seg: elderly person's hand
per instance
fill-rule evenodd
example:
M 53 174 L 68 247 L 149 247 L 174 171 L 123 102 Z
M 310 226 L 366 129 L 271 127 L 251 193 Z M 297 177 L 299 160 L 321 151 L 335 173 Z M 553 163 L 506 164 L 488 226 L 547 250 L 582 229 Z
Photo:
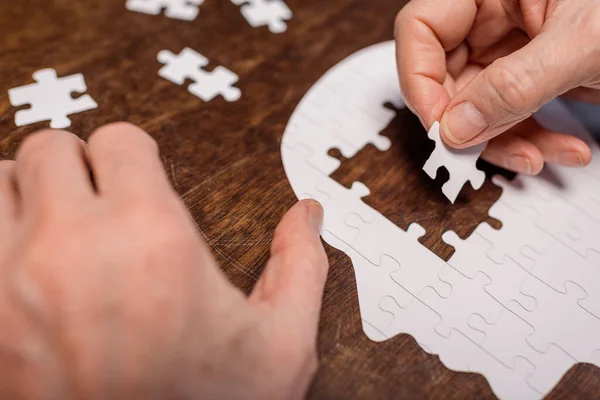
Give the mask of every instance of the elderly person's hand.
M 297 399 L 303 396 L 317 365 L 316 340 L 322 293 L 329 265 L 319 237 L 323 210 L 314 200 L 298 203 L 282 220 L 274 236 L 270 260 L 249 299 L 227 281 L 198 233 L 195 224 L 167 180 L 155 143 L 146 133 L 128 124 L 115 124 L 96 131 L 87 144 L 66 131 L 46 131 L 27 138 L 14 161 L 0 161 L 0 389 L 1 399 Z
M 530 118 L 533 112 L 556 97 L 566 94 L 588 101 L 600 101 L 600 2 L 596 0 L 412 0 L 398 15 L 396 26 L 398 65 L 402 90 L 409 108 L 418 115 L 427 130 L 437 120 L 441 121 L 442 137 L 451 147 L 464 148 L 487 140 L 489 144 L 482 157 L 490 162 L 519 173 L 534 174 L 541 172 L 544 161 L 575 167 L 587 166 L 591 158 L 590 150 L 583 142 L 570 136 L 544 130 Z

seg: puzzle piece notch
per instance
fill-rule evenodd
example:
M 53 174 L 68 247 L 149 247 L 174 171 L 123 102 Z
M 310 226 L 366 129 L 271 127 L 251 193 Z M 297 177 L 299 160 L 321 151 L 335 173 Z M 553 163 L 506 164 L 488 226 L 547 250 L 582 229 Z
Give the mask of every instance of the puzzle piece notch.
M 467 239 L 463 240 L 453 231 L 447 231 L 442 236 L 442 240 L 447 244 L 455 249 L 454 253 L 448 261 L 449 264 L 468 278 L 475 278 L 478 272 L 485 272 L 490 268 L 486 267 L 492 262 L 486 255 L 486 251 L 493 249 L 493 244 L 484 238 L 476 232 L 473 232 Z M 479 250 L 485 249 L 484 252 Z
M 494 243 L 494 247 L 486 252 L 487 256 L 493 261 L 501 265 L 507 257 L 515 261 L 526 270 L 530 271 L 534 264 L 532 261 L 522 256 L 520 252 L 521 247 L 528 245 L 535 249 L 538 252 L 542 253 L 548 248 L 555 245 L 560 246 L 560 242 L 546 232 L 535 225 L 530 215 L 523 213 L 519 213 L 501 202 L 497 202 L 490 209 L 488 213 L 492 217 L 502 222 L 502 227 L 499 229 L 495 229 L 487 223 L 482 223 L 477 227 L 476 232 L 490 242 Z
M 503 193 L 499 201 L 518 212 L 527 212 L 538 227 L 551 234 L 558 240 L 584 257 L 588 257 L 588 252 L 593 250 L 600 251 L 600 246 L 596 238 L 600 228 L 600 223 L 559 196 L 550 194 L 544 197 L 539 194 L 545 191 L 538 182 L 544 177 L 517 177 L 512 182 L 500 176 L 494 176 L 492 181 L 503 189 Z
M 475 190 L 481 189 L 486 177 L 484 172 L 476 168 L 476 163 L 488 143 L 484 143 L 465 149 L 453 149 L 446 145 L 440 136 L 440 126 L 439 122 L 435 122 L 428 133 L 428 137 L 435 142 L 436 146 L 430 157 L 425 164 L 423 168 L 430 178 L 435 179 L 439 168 L 444 167 L 448 170 L 450 177 L 448 181 L 442 186 L 442 192 L 453 204 L 464 186 L 469 181 Z
M 382 264 L 378 266 L 373 264 L 351 249 L 344 250 L 350 257 L 354 266 L 360 311 L 366 326 L 365 332 L 374 331 L 376 332 L 368 338 L 378 342 L 381 335 L 388 338 L 402 332 L 388 330 L 394 319 L 394 313 L 381 307 L 382 299 L 388 298 L 403 309 L 411 305 L 414 300 L 414 296 L 391 280 L 390 275 L 401 267 L 397 261 L 390 257 L 382 258 Z M 341 240 L 337 244 L 341 244 Z
M 492 390 L 497 397 L 501 399 L 509 399 L 532 400 L 541 398 L 544 392 L 540 392 L 530 385 L 527 378 L 535 373 L 536 369 L 532 362 L 523 357 L 516 358 L 513 368 L 507 367 L 482 349 L 476 355 L 469 365 L 468 371 L 481 374 L 486 378 Z
M 460 371 L 468 370 L 469 363 L 480 350 L 474 342 L 457 330 L 452 330 L 447 337 L 439 335 L 435 330 L 440 321 L 440 316 L 428 306 L 416 299 L 408 304 L 402 306 L 393 298 L 387 296 L 382 298 L 379 304 L 381 309 L 393 315 L 393 320 L 385 329 L 385 336 L 390 338 L 400 334 L 410 334 L 424 351 L 430 354 L 437 354 L 444 365 L 450 369 Z
M 233 102 L 238 100 L 241 96 L 241 90 L 233 85 L 239 80 L 238 76 L 229 70 L 221 66 L 216 67 L 212 72 L 204 71 L 202 68 L 208 65 L 208 59 L 199 53 L 189 48 L 184 48 L 180 54 L 175 54 L 168 50 L 163 50 L 158 53 L 157 58 L 164 65 L 159 71 L 159 76 L 179 85 L 183 85 L 186 79 L 190 79 L 195 82 L 188 86 L 188 91 L 197 97 L 208 102 L 220 94 L 227 102 Z
M 304 144 L 300 143 L 292 145 L 287 143 L 283 145 L 293 152 L 296 153 L 294 159 L 301 159 L 312 166 L 324 175 L 329 176 L 339 168 L 342 163 L 337 159 L 328 155 L 322 156 L 318 156 L 311 148 Z M 287 160 L 284 160 L 284 165 L 287 164 Z
M 205 0 L 128 0 L 126 3 L 126 8 L 131 11 L 152 15 L 159 15 L 164 9 L 165 16 L 170 18 L 191 21 L 197 18 L 199 11 L 199 6 L 203 4 Z
M 528 323 L 509 310 L 505 310 L 500 318 L 495 323 L 491 324 L 478 315 L 474 315 L 469 318 L 469 326 L 476 330 L 484 332 L 486 336 L 485 341 L 478 343 L 492 359 L 487 359 L 481 371 L 481 366 L 473 368 L 484 373 L 492 385 L 501 378 L 488 375 L 488 370 L 498 368 L 499 361 L 504 367 L 514 371 L 519 368 L 519 360 L 525 360 L 533 366 L 535 370 L 527 372 L 523 371 L 518 373 L 533 389 L 541 394 L 549 392 L 576 361 L 556 345 L 549 345 L 545 352 L 538 351 L 528 344 L 527 339 L 535 333 L 535 329 Z M 498 390 L 506 389 L 506 385 L 499 385 Z
M 549 346 L 553 344 L 559 347 L 576 360 L 586 362 L 595 350 L 600 349 L 600 320 L 585 310 L 578 304 L 579 300 L 588 296 L 582 288 L 570 282 L 566 284 L 567 294 L 557 292 L 536 278 L 532 277 L 521 284 L 521 292 L 537 299 L 537 308 L 531 312 L 525 312 L 517 307 L 510 307 L 510 309 L 535 328 L 535 332 L 527 338 L 528 343 L 535 349 L 541 352 L 546 352 Z M 559 321 L 564 323 L 555 323 Z
M 435 287 L 436 291 L 442 296 L 448 296 L 451 288 L 448 284 L 439 280 L 438 275 L 440 270 L 447 264 L 418 241 L 420 237 L 424 235 L 425 231 L 419 224 L 411 224 L 408 231 L 404 231 L 382 215 L 373 210 L 371 222 L 366 221 L 363 215 L 356 215 L 348 214 L 344 220 L 345 226 L 358 230 L 359 235 L 349 246 L 377 266 L 381 263 L 381 257 L 386 255 L 397 260 L 401 266 L 400 270 L 392 275 L 393 280 L 415 296 L 427 286 Z
M 10 103 L 14 106 L 21 106 L 29 104 L 31 108 L 17 111 L 15 115 L 15 123 L 18 127 L 49 120 L 51 128 L 56 129 L 68 128 L 72 122 L 67 116 L 97 108 L 98 104 L 87 94 L 76 98 L 72 98 L 72 93 L 85 93 L 87 89 L 83 75 L 79 74 L 58 78 L 55 69 L 42 69 L 34 73 L 33 77 L 36 83 L 8 90 Z
M 558 292 L 564 294 L 568 293 L 567 286 L 568 283 L 574 284 L 580 287 L 586 294 L 585 298 L 579 299 L 578 304 L 587 311 L 597 318 L 600 318 L 600 266 L 588 259 L 576 259 L 580 257 L 572 252 L 567 253 L 556 247 L 552 247 L 543 254 L 538 253 L 529 247 L 525 247 L 521 250 L 524 256 L 534 260 L 535 266 L 532 271 L 532 274 L 547 285 Z
M 455 252 L 447 263 L 466 277 L 473 279 L 480 272 L 488 276 L 492 281 L 483 288 L 487 293 L 506 307 L 512 301 L 516 301 L 525 309 L 530 311 L 534 309 L 536 305 L 535 299 L 524 295 L 520 291 L 520 284 L 531 275 L 509 256 L 503 256 L 500 263 L 491 259 L 487 254 L 494 249 L 492 243 L 480 235 L 481 226 L 486 226 L 482 223 L 468 239 L 462 240 L 455 232 L 449 231 L 443 234 L 442 241 L 455 248 Z
M 252 27 L 268 26 L 269 30 L 273 33 L 278 34 L 287 31 L 287 22 L 293 18 L 293 13 L 283 0 L 231 0 L 234 5 L 242 5 L 241 10 L 242 15 Z
M 446 298 L 442 298 L 435 291 L 428 288 L 419 293 L 418 298 L 434 310 L 441 316 L 441 320 L 435 329 L 441 336 L 448 337 L 452 329 L 457 330 L 475 342 L 479 342 L 483 339 L 481 336 L 482 332 L 471 329 L 467 322 L 471 314 L 478 314 L 491 324 L 497 321 L 505 309 L 499 302 L 487 293 L 483 288 L 492 281 L 487 275 L 480 273 L 473 279 L 467 278 L 451 267 L 447 266 L 439 272 L 439 280 L 452 286 L 452 293 Z

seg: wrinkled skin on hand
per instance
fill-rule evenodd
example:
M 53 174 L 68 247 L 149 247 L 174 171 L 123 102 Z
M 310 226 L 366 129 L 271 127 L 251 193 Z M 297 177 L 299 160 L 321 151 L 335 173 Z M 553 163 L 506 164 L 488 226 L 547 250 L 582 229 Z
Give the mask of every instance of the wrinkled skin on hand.
M 534 112 L 555 98 L 565 94 L 585 101 L 600 102 L 600 2 L 593 0 L 412 0 L 398 15 L 396 23 L 396 39 L 398 46 L 398 66 L 401 85 L 409 108 L 417 114 L 427 129 L 436 121 L 441 121 L 442 135 L 450 146 L 462 148 L 490 140 L 488 147 L 482 156 L 490 162 L 519 173 L 538 174 L 546 161 L 572 167 L 583 167 L 591 162 L 591 152 L 585 143 L 573 137 L 543 129 L 530 118 Z
M 155 142 L 141 130 L 123 122 L 98 129 L 86 143 L 66 131 L 44 131 L 27 138 L 14 161 L 0 161 L 0 264 L 2 275 L 0 294 L 0 399 L 178 399 L 191 398 L 274 399 L 302 397 L 317 366 L 316 339 L 322 293 L 329 265 L 319 237 L 323 211 L 316 201 L 299 202 L 284 218 L 275 232 L 270 260 L 250 297 L 246 297 L 226 280 L 164 173 Z

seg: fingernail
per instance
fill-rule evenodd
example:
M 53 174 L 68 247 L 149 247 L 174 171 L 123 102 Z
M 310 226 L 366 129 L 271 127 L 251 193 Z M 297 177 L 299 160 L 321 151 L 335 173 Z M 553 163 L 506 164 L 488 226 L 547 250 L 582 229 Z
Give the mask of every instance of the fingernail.
M 563 152 L 559 154 L 558 159 L 558 163 L 564 166 L 581 168 L 585 165 L 581 156 L 578 152 L 568 151 L 567 152 Z
M 324 216 L 324 212 L 323 208 L 319 202 L 315 201 L 311 201 L 307 206 L 308 210 L 308 221 L 315 231 L 320 234 L 321 232 L 323 221 Z
M 452 108 L 449 112 L 445 113 L 442 119 L 442 126 L 448 139 L 457 144 L 462 144 L 472 139 L 480 134 L 487 129 L 489 125 L 483 116 L 470 102 L 466 101 Z
M 532 170 L 531 164 L 528 158 L 523 156 L 512 156 L 507 159 L 506 165 L 507 169 L 515 172 L 527 174 L 531 174 Z

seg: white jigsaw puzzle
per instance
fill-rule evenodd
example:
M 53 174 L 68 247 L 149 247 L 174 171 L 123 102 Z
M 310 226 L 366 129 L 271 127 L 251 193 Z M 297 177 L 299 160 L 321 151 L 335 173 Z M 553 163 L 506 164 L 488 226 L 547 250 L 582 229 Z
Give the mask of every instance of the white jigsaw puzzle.
M 195 82 L 188 86 L 188 91 L 197 97 L 205 101 L 209 101 L 220 95 L 228 102 L 237 101 L 241 96 L 241 90 L 233 85 L 239 80 L 238 76 L 229 70 L 221 66 L 217 67 L 211 72 L 204 71 L 202 68 L 208 65 L 209 60 L 199 53 L 189 48 L 184 48 L 180 54 L 173 54 L 171 51 L 163 50 L 159 52 L 157 58 L 164 66 L 159 71 L 159 76 L 179 85 L 183 85 L 187 78 Z
M 83 95 L 77 98 L 72 98 L 72 93 L 85 93 L 87 89 L 83 75 L 79 74 L 58 78 L 55 69 L 42 69 L 33 74 L 36 83 L 8 90 L 10 103 L 14 106 L 32 105 L 29 109 L 17 111 L 15 115 L 15 124 L 20 127 L 26 125 L 49 120 L 51 129 L 62 129 L 71 126 L 71 121 L 67 116 L 94 109 L 99 107 L 90 95 Z
M 440 136 L 440 126 L 439 122 L 435 122 L 428 133 L 428 137 L 435 142 L 436 146 L 430 157 L 424 165 L 423 169 L 432 179 L 436 179 L 438 168 L 445 167 L 449 173 L 449 180 L 443 185 L 442 190 L 445 196 L 453 203 L 454 203 L 464 185 L 469 181 L 475 190 L 479 190 L 485 181 L 485 173 L 476 168 L 476 163 L 487 144 L 483 143 L 466 149 L 455 149 L 451 148 L 445 144 Z
M 199 11 L 199 6 L 203 4 L 205 0 L 128 0 L 126 3 L 126 8 L 131 11 L 153 15 L 158 15 L 164 10 L 164 15 L 170 18 L 191 21 L 197 18 Z
M 324 206 L 323 240 L 350 256 L 354 268 L 363 330 L 371 340 L 381 342 L 403 333 L 412 335 L 425 352 L 437 355 L 448 368 L 460 371 L 480 373 L 487 378 L 494 393 L 501 398 L 540 399 L 549 393 L 567 371 L 577 362 L 588 362 L 600 366 L 600 259 L 600 192 L 596 189 L 600 181 L 600 166 L 576 170 L 549 165 L 540 177 L 519 177 L 511 182 L 496 176 L 493 181 L 504 189 L 502 195 L 489 214 L 501 221 L 503 227 L 498 230 L 483 222 L 469 238 L 462 239 L 452 232 L 443 234 L 443 240 L 456 250 L 447 263 L 418 242 L 425 230 L 414 223 L 406 232 L 361 200 L 371 191 L 357 181 L 350 190 L 329 177 L 341 164 L 327 153 L 335 147 L 348 159 L 370 144 L 384 152 L 390 147 L 381 132 L 395 116 L 382 106 L 390 102 L 397 108 L 403 107 L 396 70 L 394 42 L 387 42 L 359 51 L 328 71 L 307 93 L 294 112 L 283 136 L 281 151 L 285 171 L 297 198 L 317 198 Z M 483 173 L 474 167 L 482 147 L 471 154 L 459 155 L 441 147 L 428 165 L 432 176 L 441 165 L 449 170 L 452 183 L 446 194 L 452 199 L 468 180 L 477 189 L 483 182 Z M 560 102 L 556 101 L 541 109 L 535 116 L 546 127 L 575 135 L 590 144 L 594 158 L 600 158 L 600 150 Z M 443 145 L 434 131 L 432 139 Z
M 269 30 L 273 33 L 284 33 L 287 29 L 287 22 L 293 18 L 293 13 L 283 0 L 231 0 L 233 4 L 240 6 L 242 15 L 252 27 L 268 26 Z

